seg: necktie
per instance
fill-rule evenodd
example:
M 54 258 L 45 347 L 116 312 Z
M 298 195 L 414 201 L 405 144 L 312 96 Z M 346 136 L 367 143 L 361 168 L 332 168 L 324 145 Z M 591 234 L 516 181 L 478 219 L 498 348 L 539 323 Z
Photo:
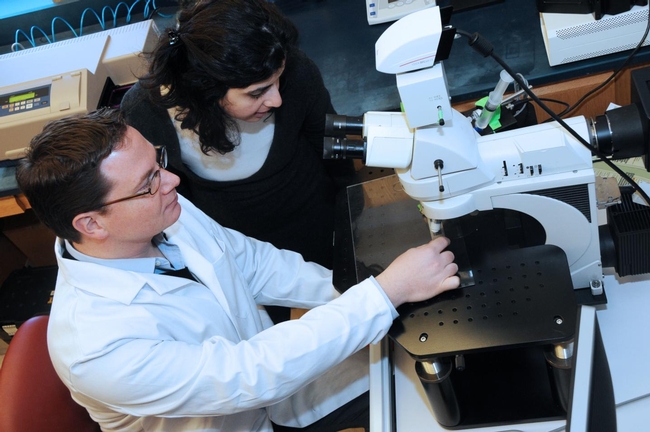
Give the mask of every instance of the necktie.
M 191 273 L 187 267 L 185 267 L 179 270 L 163 270 L 161 274 L 172 276 L 181 277 L 198 282 L 198 281 Z

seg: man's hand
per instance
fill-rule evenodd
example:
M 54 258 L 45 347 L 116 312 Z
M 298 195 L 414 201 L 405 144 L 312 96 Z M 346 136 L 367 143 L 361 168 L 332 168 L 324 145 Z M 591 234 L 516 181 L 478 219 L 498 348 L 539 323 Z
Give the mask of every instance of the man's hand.
M 454 256 L 452 252 L 443 250 L 450 244 L 450 240 L 444 237 L 439 237 L 427 244 L 407 251 L 395 259 L 376 279 L 383 289 L 395 307 L 407 302 L 414 302 L 426 300 L 448 290 L 456 288 L 460 285 L 460 278 L 454 275 L 458 272 L 458 266 L 453 262 Z

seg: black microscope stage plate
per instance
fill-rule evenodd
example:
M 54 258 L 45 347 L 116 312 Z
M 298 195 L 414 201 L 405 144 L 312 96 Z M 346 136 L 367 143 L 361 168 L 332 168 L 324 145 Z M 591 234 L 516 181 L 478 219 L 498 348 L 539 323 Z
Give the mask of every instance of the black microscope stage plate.
M 437 356 L 485 351 L 489 349 L 522 347 L 567 341 L 573 337 L 575 330 L 577 304 L 566 256 L 560 248 L 550 245 L 542 245 L 517 248 L 486 248 L 484 243 L 478 242 L 470 249 L 473 284 L 445 293 L 425 302 L 403 305 L 389 333 L 390 337 L 417 359 L 427 359 Z M 342 292 L 369 276 L 378 274 L 407 249 L 424 244 L 431 239 L 429 228 L 415 201 L 404 192 L 397 176 L 391 175 L 352 186 L 339 196 L 335 236 L 335 256 L 333 280 L 337 289 Z
M 391 328 L 389 336 L 414 357 L 421 360 L 442 356 L 472 353 L 492 349 L 521 347 L 568 341 L 573 337 L 575 331 L 577 307 L 566 256 L 560 248 L 551 244 L 491 253 L 473 268 L 475 285 L 447 292 L 428 301 L 404 305 L 399 309 L 400 315 Z

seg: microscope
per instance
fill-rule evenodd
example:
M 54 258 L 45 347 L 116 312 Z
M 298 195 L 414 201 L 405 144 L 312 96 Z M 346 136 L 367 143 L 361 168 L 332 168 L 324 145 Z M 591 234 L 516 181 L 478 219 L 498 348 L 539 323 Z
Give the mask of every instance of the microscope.
M 402 112 L 367 112 L 361 117 L 328 115 L 323 157 L 330 159 L 359 158 L 369 167 L 393 168 L 405 195 L 418 202 L 422 222 L 431 236 L 446 235 L 459 266 L 460 288 L 421 303 L 404 305 L 389 334 L 390 341 L 410 358 L 436 421 L 445 428 L 454 429 L 567 418 L 577 383 L 575 361 L 577 330 L 587 314 L 581 307 L 606 303 L 602 267 L 614 267 L 620 276 L 650 272 L 648 254 L 650 215 L 646 207 L 632 203 L 631 193 L 619 193 L 617 186 L 594 175 L 594 153 L 614 160 L 642 156 L 648 171 L 650 111 L 650 71 L 642 70 L 632 72 L 632 105 L 612 109 L 594 119 L 578 117 L 493 133 L 485 133 L 487 121 L 499 104 L 509 76 L 503 78 L 476 119 L 452 109 L 443 65 L 458 31 L 450 25 L 451 10 L 434 7 L 404 17 L 388 28 L 376 42 L 376 69 L 381 72 L 395 74 L 402 105 Z M 589 388 L 606 392 L 600 414 L 613 411 L 611 381 L 603 378 Z M 609 373 L 602 344 L 595 336 L 600 356 L 591 363 Z M 630 228 L 629 220 L 644 220 L 643 226 Z M 611 421 L 602 420 L 603 430 L 611 430 Z M 607 223 L 601 222 L 606 211 Z

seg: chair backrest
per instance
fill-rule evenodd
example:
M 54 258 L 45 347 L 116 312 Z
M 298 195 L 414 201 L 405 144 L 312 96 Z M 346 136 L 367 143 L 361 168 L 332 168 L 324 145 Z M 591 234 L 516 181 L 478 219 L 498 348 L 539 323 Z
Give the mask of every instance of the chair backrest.
M 68 390 L 55 372 L 48 353 L 46 336 L 49 317 L 44 315 L 31 318 L 20 326 L 10 342 L 0 370 L 0 432 L 93 432 L 100 431 L 99 425 L 92 420 L 87 411 L 73 400 Z

